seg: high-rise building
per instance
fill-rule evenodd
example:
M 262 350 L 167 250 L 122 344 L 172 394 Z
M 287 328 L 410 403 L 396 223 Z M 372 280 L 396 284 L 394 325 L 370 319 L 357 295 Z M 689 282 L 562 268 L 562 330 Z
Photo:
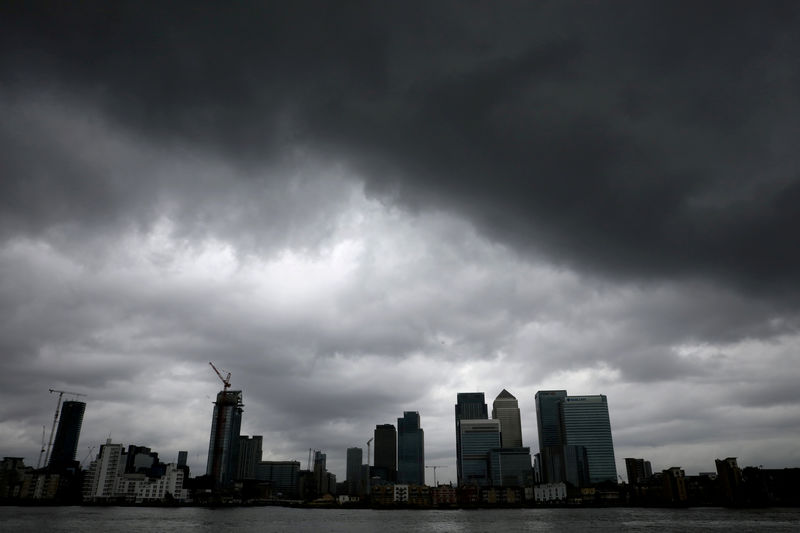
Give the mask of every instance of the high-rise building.
M 470 392 L 468 393 L 458 393 L 455 408 L 456 451 L 457 453 L 457 479 L 459 485 L 463 484 L 464 478 L 462 470 L 461 420 L 475 420 L 488 419 L 488 412 L 483 392 Z
M 219 391 L 213 413 L 206 473 L 212 478 L 216 486 L 227 486 L 232 482 L 235 475 L 238 462 L 239 440 L 243 407 L 242 398 L 242 391 Z
M 475 420 L 464 419 L 460 421 L 460 446 L 458 457 L 460 462 L 459 467 L 461 474 L 459 485 L 472 485 L 487 486 L 491 484 L 489 461 L 489 454 L 491 450 L 500 448 L 500 422 L 496 420 L 480 419 Z
M 49 470 L 60 470 L 74 466 L 75 457 L 79 440 L 86 403 L 77 401 L 64 401 L 62 405 L 60 417 L 54 443 L 48 464 Z
M 374 475 L 388 482 L 392 482 L 396 481 L 397 464 L 397 432 L 395 426 L 391 424 L 382 424 L 376 426 L 374 433 Z
M 117 478 L 124 473 L 126 459 L 122 444 L 112 444 L 109 438 L 105 444 L 101 446 L 96 460 L 91 463 L 84 480 L 83 489 L 83 499 L 88 502 L 101 501 L 115 497 Z
M 397 479 L 398 483 L 424 485 L 425 481 L 424 448 L 424 432 L 420 425 L 420 417 L 418 412 L 405 411 L 402 418 L 398 418 L 398 472 Z
M 347 449 L 346 464 L 346 479 L 348 486 L 348 494 L 354 496 L 364 493 L 361 468 L 363 460 L 363 449 L 359 447 L 352 447 Z
M 535 396 L 537 422 L 539 446 L 540 452 L 546 447 L 551 446 L 561 447 L 564 443 L 561 432 L 560 404 L 567 395 L 567 390 L 549 390 L 545 391 L 538 391 Z
M 270 482 L 273 492 L 273 496 L 280 499 L 283 498 L 288 499 L 297 497 L 300 467 L 299 461 L 261 461 L 256 465 L 255 472 L 255 478 L 261 481 L 266 481 Z
M 505 389 L 493 401 L 492 418 L 501 421 L 501 440 L 503 448 L 518 448 L 522 447 L 522 442 L 520 412 L 518 400 Z
M 510 487 L 514 486 L 518 487 L 529 486 L 533 485 L 533 472 L 531 462 L 530 448 L 526 447 L 515 447 L 513 448 L 503 447 L 490 450 L 489 455 L 489 460 L 491 480 L 491 484 L 496 487 Z
M 183 467 L 187 466 L 188 455 L 188 451 L 178 451 L 177 466 L 179 467 Z
M 255 479 L 255 465 L 262 460 L 262 454 L 263 436 L 257 436 L 249 437 L 245 435 L 239 437 L 239 448 L 237 468 L 235 479 L 239 480 L 250 479 Z
M 652 470 L 650 462 L 643 459 L 631 458 L 625 458 L 626 469 L 629 485 L 637 485 L 645 483 L 652 475 Z
M 592 395 L 590 396 L 567 396 L 561 403 L 562 432 L 565 440 L 565 444 L 584 447 L 588 463 L 589 483 L 597 483 L 605 481 L 617 482 L 617 474 L 607 400 L 606 395 Z

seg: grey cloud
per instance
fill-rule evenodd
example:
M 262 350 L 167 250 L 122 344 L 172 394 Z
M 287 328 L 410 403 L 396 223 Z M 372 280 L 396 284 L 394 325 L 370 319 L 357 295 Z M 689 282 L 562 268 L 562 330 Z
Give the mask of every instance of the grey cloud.
M 787 240 L 787 229 L 797 225 L 797 159 L 790 139 L 797 136 L 798 110 L 796 4 L 707 4 L 702 10 L 691 4 L 511 5 L 489 12 L 484 7 L 440 4 L 331 6 L 312 2 L 280 5 L 241 4 L 221 11 L 204 6 L 173 4 L 158 8 L 122 3 L 111 6 L 12 6 L 3 33 L 2 78 L 13 95 L 49 82 L 56 92 L 80 94 L 125 125 L 166 143 L 193 142 L 244 162 L 278 158 L 300 145 L 356 168 L 374 193 L 411 206 L 444 207 L 471 218 L 487 235 L 524 248 L 539 248 L 577 269 L 644 278 L 698 275 L 776 294 L 794 293 L 799 258 Z

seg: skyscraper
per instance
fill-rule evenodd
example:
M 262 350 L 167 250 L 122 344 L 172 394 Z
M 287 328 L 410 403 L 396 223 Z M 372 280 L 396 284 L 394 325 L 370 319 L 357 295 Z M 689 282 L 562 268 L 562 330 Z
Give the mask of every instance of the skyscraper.
M 493 402 L 492 419 L 500 420 L 501 426 L 501 442 L 503 448 L 517 448 L 522 447 L 522 443 L 520 411 L 517 399 L 504 388 Z
M 561 402 L 567 395 L 567 390 L 550 390 L 546 391 L 537 391 L 535 397 L 539 446 L 540 452 L 549 446 L 554 446 L 561 447 L 564 443 L 561 432 L 560 406 Z
M 242 398 L 242 391 L 219 391 L 213 413 L 206 473 L 213 479 L 216 486 L 226 486 L 232 482 L 236 471 L 238 456 L 239 440 L 243 407 Z
M 488 419 L 488 412 L 483 392 L 472 392 L 470 393 L 458 393 L 455 408 L 456 452 L 457 450 L 457 476 L 458 484 L 461 485 L 464 479 L 462 469 L 461 420 L 475 420 Z
M 348 486 L 348 494 L 354 496 L 359 495 L 363 492 L 362 485 L 361 468 L 363 460 L 363 450 L 359 447 L 352 447 L 347 449 L 346 464 L 346 479 Z
M 48 468 L 52 470 L 58 470 L 70 467 L 75 460 L 76 453 L 82 425 L 86 404 L 78 401 L 64 401 L 61 408 L 61 413 L 53 447 L 48 464 Z
M 539 465 L 542 481 L 547 483 L 562 482 L 566 481 L 565 470 L 565 443 L 561 429 L 561 419 L 560 406 L 562 401 L 567 395 L 567 390 L 548 390 L 546 391 L 538 391 L 535 396 L 539 447 Z
M 262 454 L 263 436 L 257 436 L 249 437 L 245 435 L 239 437 L 239 449 L 236 474 L 235 479 L 239 480 L 250 479 L 255 479 L 255 465 L 262 460 Z
M 590 396 L 568 396 L 561 402 L 562 428 L 563 435 L 567 445 L 581 446 L 585 448 L 588 465 L 589 479 L 590 483 L 597 483 L 605 481 L 617 482 L 617 475 L 607 400 L 606 395 L 592 395 Z
M 398 418 L 398 471 L 397 482 L 402 483 L 424 485 L 425 479 L 424 452 L 424 432 L 420 425 L 419 413 L 405 411 L 402 418 Z
M 388 482 L 394 482 L 396 479 L 397 465 L 397 432 L 395 426 L 391 424 L 382 424 L 376 426 L 374 433 L 374 474 Z
M 475 484 L 482 486 L 491 485 L 489 459 L 489 455 L 491 450 L 500 448 L 500 422 L 496 420 L 480 419 L 475 420 L 461 419 L 460 424 L 460 447 L 458 455 L 460 463 L 459 470 L 461 472 L 460 485 Z

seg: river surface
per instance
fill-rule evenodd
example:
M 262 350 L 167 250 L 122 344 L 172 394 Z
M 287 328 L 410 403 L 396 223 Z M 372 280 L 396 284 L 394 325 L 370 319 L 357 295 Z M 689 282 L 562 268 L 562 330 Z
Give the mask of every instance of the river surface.
M 366 510 L 302 509 L 275 507 L 209 509 L 196 507 L 174 508 L 101 507 L 0 507 L 0 531 L 5 532 L 146 532 L 200 532 L 217 533 L 229 531 L 274 532 L 390 533 L 399 532 L 490 532 L 494 533 L 567 531 L 616 532 L 679 532 L 692 531 L 757 532 L 800 531 L 800 509 L 777 509 L 735 510 L 718 508 L 663 509 L 629 508 L 454 510 Z

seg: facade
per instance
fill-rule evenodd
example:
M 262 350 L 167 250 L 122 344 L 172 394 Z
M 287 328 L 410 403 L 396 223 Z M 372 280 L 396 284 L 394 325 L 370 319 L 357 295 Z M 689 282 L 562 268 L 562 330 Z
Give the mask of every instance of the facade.
M 593 395 L 591 396 L 568 396 L 561 402 L 562 430 L 566 445 L 584 446 L 588 463 L 589 483 L 598 483 L 606 481 L 617 483 L 617 474 L 608 408 L 606 395 Z
M 395 426 L 391 424 L 382 424 L 376 426 L 374 433 L 374 475 L 388 482 L 394 482 L 396 479 L 397 467 L 397 432 Z
M 86 405 L 84 402 L 74 401 L 64 401 L 61 408 L 61 412 L 54 443 L 48 464 L 49 470 L 60 470 L 71 467 L 75 467 L 74 463 Z
M 214 480 L 215 486 L 220 487 L 227 486 L 233 481 L 238 463 L 238 453 L 242 411 L 242 391 L 219 391 L 213 413 L 206 474 Z
M 560 481 L 559 483 L 550 483 L 538 485 L 534 488 L 534 495 L 536 503 L 548 503 L 565 502 L 567 497 L 566 485 Z
M 143 473 L 125 474 L 118 476 L 115 487 L 114 496 L 115 500 L 133 503 L 162 502 L 172 500 L 183 502 L 187 500 L 187 491 L 183 488 L 184 478 L 184 472 L 174 463 L 166 464 L 163 475 L 156 477 L 150 477 Z
M 503 448 L 518 448 L 522 447 L 521 423 L 519 405 L 517 399 L 505 389 L 493 401 L 492 419 L 500 420 L 501 424 L 501 442 Z
M 459 441 L 461 446 L 458 455 L 460 461 L 459 468 L 462 477 L 458 483 L 482 486 L 487 486 L 491 484 L 489 461 L 489 451 L 500 447 L 500 422 L 496 420 L 481 419 L 475 420 L 462 419 L 460 423 L 460 436 Z
M 549 390 L 547 391 L 538 391 L 535 396 L 536 411 L 539 445 L 540 452 L 550 446 L 562 446 L 564 442 L 561 431 L 560 404 L 567 395 L 567 390 Z
M 288 499 L 297 497 L 299 479 L 300 465 L 299 461 L 259 461 L 255 468 L 255 478 L 260 481 L 266 481 L 270 483 L 272 487 L 272 492 L 275 497 Z
M 124 473 L 125 463 L 125 458 L 122 444 L 111 444 L 110 438 L 100 449 L 96 460 L 91 463 L 84 479 L 83 492 L 83 499 L 90 502 L 107 500 L 115 497 L 117 478 Z
M 489 467 L 491 479 L 491 485 L 495 487 L 521 487 L 533 485 L 533 473 L 532 469 L 530 449 L 526 447 L 508 448 L 503 447 L 489 451 Z
M 249 437 L 247 436 L 239 436 L 239 448 L 237 470 L 235 479 L 239 480 L 250 479 L 255 479 L 255 470 L 256 464 L 262 460 L 262 450 L 263 436 L 257 436 Z
M 462 471 L 461 442 L 461 420 L 475 420 L 488 419 L 488 412 L 483 392 L 470 392 L 468 393 L 458 393 L 455 408 L 455 421 L 456 441 L 457 463 L 457 476 L 458 484 L 461 485 L 464 481 L 464 476 Z
M 424 448 L 424 432 L 420 425 L 420 417 L 418 412 L 410 412 L 406 411 L 402 418 L 398 418 L 398 435 L 397 439 L 398 453 L 398 469 L 397 482 L 414 485 L 424 485 L 425 481 Z
M 352 496 L 361 495 L 364 491 L 361 472 L 361 468 L 363 460 L 363 450 L 359 447 L 352 447 L 347 449 L 346 466 L 346 478 L 348 489 L 348 494 Z

